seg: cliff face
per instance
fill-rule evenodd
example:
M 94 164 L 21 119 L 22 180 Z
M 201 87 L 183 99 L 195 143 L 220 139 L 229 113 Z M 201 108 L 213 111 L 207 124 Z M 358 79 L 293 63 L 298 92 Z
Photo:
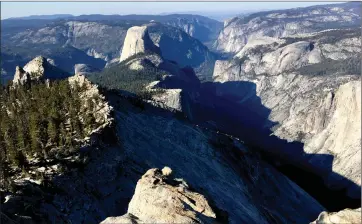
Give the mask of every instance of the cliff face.
M 166 59 L 177 62 L 181 67 L 190 66 L 195 69 L 195 72 L 199 79 L 203 81 L 211 81 L 215 60 L 219 57 L 213 53 L 204 45 L 199 40 L 192 37 L 178 28 L 163 25 L 159 23 L 153 22 L 147 25 L 152 41 L 158 46 L 159 46 L 163 56 Z
M 151 52 L 160 54 L 160 52 L 158 48 L 152 41 L 149 36 L 147 26 L 135 26 L 128 29 L 127 33 L 122 50 L 120 61 L 121 62 L 130 57 L 141 53 Z
M 162 24 L 154 22 L 141 27 L 131 27 L 127 32 L 127 33 L 122 50 L 120 61 L 123 61 L 129 57 L 141 53 L 154 53 L 161 56 L 166 60 L 170 60 L 170 62 L 176 62 L 181 67 L 190 66 L 195 68 L 196 75 L 202 80 L 211 80 L 216 56 L 212 53 L 199 41 L 191 37 L 184 32 L 176 28 L 163 25 Z M 162 65 L 166 68 L 175 67 L 168 63 L 168 65 Z M 136 64 L 132 65 L 136 68 Z M 160 62 L 156 64 L 161 64 Z
M 305 141 L 305 151 L 309 153 L 324 154 L 330 154 L 334 156 L 332 167 L 332 172 L 326 177 L 326 181 L 331 188 L 338 189 L 345 187 L 343 183 L 340 183 L 340 176 L 334 174 L 337 173 L 353 181 L 357 186 L 361 186 L 361 172 L 360 174 L 361 158 L 359 155 L 361 151 L 361 129 L 360 125 L 361 119 L 361 90 L 361 79 L 355 81 L 351 81 L 338 87 L 334 93 L 330 93 L 324 100 L 324 105 L 330 105 L 330 109 L 326 111 L 327 116 L 309 116 L 305 119 L 307 123 L 317 123 L 319 118 L 324 118 L 324 124 L 319 121 L 320 127 L 318 131 L 314 135 Z M 352 186 L 348 187 L 347 195 L 354 198 L 360 198 L 360 189 Z M 309 162 L 319 164 L 323 162 L 312 157 Z
M 266 127 L 272 127 L 273 134 L 289 141 L 298 141 L 304 143 L 304 152 L 315 154 L 308 159 L 310 164 L 328 171 L 318 171 L 328 185 L 333 189 L 348 188 L 348 196 L 360 198 L 359 189 L 347 182 L 342 184 L 341 175 L 360 186 L 360 157 L 354 156 L 360 153 L 360 127 L 350 122 L 349 118 L 359 122 L 361 109 L 355 102 L 359 102 L 360 83 L 360 59 L 355 55 L 360 55 L 360 36 L 355 29 L 342 29 L 337 32 L 332 30 L 320 32 L 297 38 L 297 42 L 290 43 L 291 38 L 283 38 L 279 39 L 267 37 L 251 40 L 230 61 L 216 61 L 214 73 L 214 81 L 223 83 L 234 82 L 248 82 L 255 83 L 255 91 L 264 106 L 271 110 L 267 118 L 277 124 L 271 126 L 266 123 Z M 333 162 L 327 163 L 320 160 L 318 155 L 331 155 Z M 243 97 L 243 92 L 230 91 L 229 94 Z
M 185 17 L 181 15 L 174 15 L 179 18 L 175 18 L 165 22 L 165 24 L 181 29 L 192 37 L 196 38 L 206 45 L 211 47 L 211 43 L 216 39 L 219 32 L 222 28 L 222 23 L 212 19 L 202 16 L 184 15 Z

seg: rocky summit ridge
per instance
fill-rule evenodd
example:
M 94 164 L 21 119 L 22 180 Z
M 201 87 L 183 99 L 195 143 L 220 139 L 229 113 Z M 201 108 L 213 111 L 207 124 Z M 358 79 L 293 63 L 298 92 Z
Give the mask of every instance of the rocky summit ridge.
M 26 64 L 23 69 L 17 65 L 13 81 L 13 83 L 20 83 L 22 84 L 31 80 L 48 79 L 59 79 L 66 78 L 70 76 L 70 74 L 62 70 L 55 66 L 54 61 L 51 59 L 47 59 L 42 56 L 37 56 Z

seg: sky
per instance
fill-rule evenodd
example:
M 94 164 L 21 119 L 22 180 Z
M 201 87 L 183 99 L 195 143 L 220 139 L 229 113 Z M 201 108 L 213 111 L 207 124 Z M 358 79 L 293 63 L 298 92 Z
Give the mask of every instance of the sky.
M 1 19 L 5 19 L 13 17 L 19 17 L 33 15 L 69 14 L 75 15 L 88 14 L 119 14 L 123 15 L 130 14 L 151 14 L 197 12 L 203 12 L 207 14 L 214 13 L 236 13 L 234 14 L 253 11 L 259 11 L 300 7 L 322 4 L 329 4 L 334 2 L 1 2 Z

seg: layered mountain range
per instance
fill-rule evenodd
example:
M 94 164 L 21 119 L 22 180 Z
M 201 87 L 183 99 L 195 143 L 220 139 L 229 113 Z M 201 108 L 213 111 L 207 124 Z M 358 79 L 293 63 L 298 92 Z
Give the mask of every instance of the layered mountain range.
M 360 4 L 356 2 L 350 2 L 350 3 L 326 5 L 314 6 L 303 8 L 299 8 L 284 10 L 278 10 L 255 13 L 242 17 L 236 17 L 225 21 L 224 26 L 215 44 L 217 49 L 227 52 L 236 53 L 242 49 L 242 48 L 248 41 L 261 36 L 278 37 L 276 38 L 291 36 L 291 35 L 302 36 L 306 34 L 323 30 L 336 28 L 360 26 Z
M 209 51 L 205 44 L 213 42 L 222 26 L 220 22 L 200 16 L 188 15 L 144 16 L 115 16 L 90 15 L 84 16 L 73 17 L 66 19 L 42 20 L 36 25 L 34 20 L 18 20 L 14 19 L 8 20 L 2 20 L 2 32 L 1 36 L 2 40 L 2 74 L 9 76 L 13 73 L 16 65 L 15 61 L 22 65 L 36 56 L 41 55 L 53 59 L 58 67 L 70 73 L 74 73 L 74 64 L 87 64 L 99 69 L 103 69 L 107 63 L 111 63 L 119 58 L 121 53 L 125 36 L 128 28 L 132 26 L 146 24 L 153 20 L 156 28 L 150 29 L 152 36 L 165 52 L 165 57 L 171 60 L 174 60 L 184 65 L 190 65 L 195 67 L 201 78 L 211 80 L 214 62 L 216 55 Z M 171 49 L 167 46 L 171 45 L 176 45 L 176 47 Z
M 360 223 L 361 178 L 361 84 L 361 3 L 346 3 L 257 13 L 225 21 L 217 39 L 213 29 L 220 24 L 203 17 L 186 15 L 152 16 L 108 16 L 97 15 L 72 17 L 28 30 L 17 30 L 2 36 L 12 46 L 36 45 L 50 54 L 35 58 L 22 67 L 24 56 L 8 56 L 9 60 L 1 63 L 13 66 L 17 61 L 13 83 L 23 84 L 41 79 L 61 79 L 72 76 L 69 80 L 83 80 L 93 89 L 100 87 L 107 103 L 106 118 L 113 122 L 112 133 L 99 130 L 101 142 L 94 142 L 67 159 L 73 161 L 83 160 L 81 167 L 62 171 L 40 164 L 30 170 L 46 174 L 52 181 L 47 187 L 34 177 L 18 174 L 13 177 L 17 191 L 5 191 L 2 220 L 60 223 L 141 223 L 149 222 L 168 223 Z M 45 49 L 49 46 L 75 49 L 98 63 L 66 59 L 62 67 L 60 58 L 51 51 Z M 102 110 L 96 112 L 101 118 Z

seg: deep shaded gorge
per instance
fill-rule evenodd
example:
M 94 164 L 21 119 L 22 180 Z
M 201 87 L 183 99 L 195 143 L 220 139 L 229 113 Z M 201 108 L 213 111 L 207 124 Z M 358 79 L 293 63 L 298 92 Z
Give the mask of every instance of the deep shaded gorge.
M 346 189 L 338 190 L 332 190 L 328 188 L 321 177 L 311 172 L 302 169 L 296 166 L 289 164 L 276 165 L 274 161 L 275 161 L 275 157 L 271 156 L 266 153 L 262 153 L 262 158 L 269 163 L 273 165 L 276 169 L 282 173 L 299 186 L 319 202 L 323 206 L 330 212 L 337 212 L 346 208 L 350 208 L 355 209 L 361 207 L 361 200 L 351 198 L 346 195 Z

